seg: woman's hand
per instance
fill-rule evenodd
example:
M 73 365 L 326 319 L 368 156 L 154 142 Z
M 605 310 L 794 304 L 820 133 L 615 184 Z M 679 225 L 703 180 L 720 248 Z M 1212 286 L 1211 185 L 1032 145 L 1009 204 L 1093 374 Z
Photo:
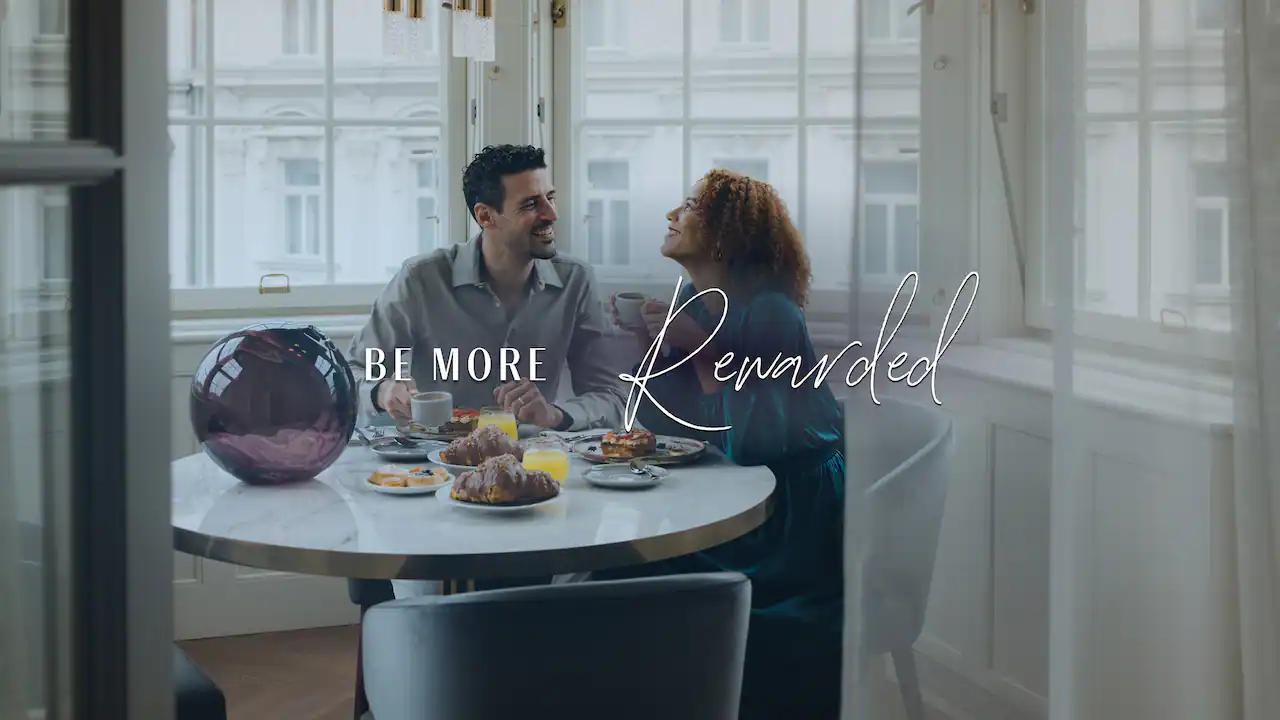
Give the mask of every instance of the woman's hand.
M 656 338 L 666 324 L 664 342 L 670 346 L 691 353 L 699 349 L 708 338 L 708 334 L 685 312 L 675 315 L 667 325 L 668 304 L 651 299 L 643 305 L 642 313 L 650 338 Z M 703 355 L 708 354 L 704 348 Z
M 646 326 L 637 327 L 624 324 L 619 315 L 617 308 L 616 295 L 610 295 L 610 304 L 609 302 L 612 322 L 615 326 L 632 334 L 637 338 L 641 347 L 646 349 L 652 345 L 652 336 Z

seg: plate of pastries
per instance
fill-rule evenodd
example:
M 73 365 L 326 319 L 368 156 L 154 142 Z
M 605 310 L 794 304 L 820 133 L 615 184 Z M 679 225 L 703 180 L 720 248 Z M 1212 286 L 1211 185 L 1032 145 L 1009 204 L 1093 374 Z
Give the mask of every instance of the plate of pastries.
M 706 444 L 699 440 L 654 434 L 641 428 L 635 428 L 630 431 L 610 431 L 599 437 L 581 440 L 572 446 L 572 451 L 589 461 L 599 463 L 628 462 L 635 459 L 642 459 L 651 464 L 660 465 L 676 465 L 695 461 L 706 453 Z
M 475 469 L 486 460 L 504 455 L 511 455 L 518 461 L 523 461 L 523 450 L 517 441 L 496 425 L 488 425 L 478 428 L 463 437 L 455 439 L 443 448 L 431 451 L 428 456 L 431 461 L 445 467 L 455 474 Z
M 401 464 L 388 464 L 377 469 L 368 478 L 366 482 L 370 489 L 376 492 L 394 495 L 413 495 L 430 494 L 450 484 L 454 478 L 448 471 L 441 467 L 427 466 L 412 466 Z
M 459 474 L 448 492 L 437 493 L 437 498 L 446 504 L 491 512 L 507 512 L 546 505 L 560 499 L 562 490 L 561 485 L 545 471 L 527 469 L 513 454 L 505 454 L 486 459 L 477 467 Z
M 455 408 L 452 412 L 452 419 L 443 426 L 426 426 L 412 422 L 400 423 L 397 428 L 401 435 L 414 439 L 439 440 L 451 440 L 465 437 L 477 429 L 480 415 L 480 411 L 475 409 Z

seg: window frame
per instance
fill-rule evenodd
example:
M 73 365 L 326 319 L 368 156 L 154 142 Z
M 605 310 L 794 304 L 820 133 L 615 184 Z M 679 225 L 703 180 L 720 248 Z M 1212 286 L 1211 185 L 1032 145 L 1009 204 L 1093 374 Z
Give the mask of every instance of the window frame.
M 363 128 L 414 130 L 439 127 L 438 158 L 467 158 L 473 118 L 468 116 L 472 102 L 480 102 L 480 89 L 472 86 L 468 59 L 452 57 L 450 39 L 442 36 L 442 23 L 434 22 L 435 46 L 439 48 L 443 95 L 440 115 L 432 119 L 417 111 L 397 118 L 348 118 L 335 114 L 334 93 L 337 86 L 333 18 L 336 0 L 318 0 L 320 31 L 318 65 L 322 68 L 324 115 L 310 117 L 294 111 L 256 117 L 215 115 L 214 99 L 218 74 L 204 72 L 217 67 L 215 2 L 197 3 L 194 30 L 199 46 L 193 64 L 203 98 L 199 111 L 186 115 L 170 114 L 167 123 L 171 132 L 194 127 L 201 148 L 188 150 L 203 159 L 192 170 L 201 173 L 198 181 L 186 184 L 193 200 L 190 219 L 201 221 L 198 232 L 192 225 L 186 245 L 201 236 L 204 242 L 195 248 L 207 256 L 215 239 L 216 213 L 210 211 L 210 201 L 216 194 L 216 129 L 234 127 L 266 128 L 275 131 L 300 130 L 317 131 L 323 142 L 322 248 L 326 249 L 325 268 L 332 278 L 334 239 L 334 176 L 335 136 L 339 130 Z M 262 293 L 258 286 L 171 288 L 172 307 L 174 320 L 214 317 L 237 317 L 286 314 L 327 314 L 366 310 L 387 284 L 381 283 L 332 283 L 291 286 L 286 294 Z M 449 213 L 439 235 L 441 243 L 466 241 L 471 218 L 461 211 Z M 437 207 L 461 208 L 465 204 L 457 182 L 442 188 Z M 432 5 L 428 12 L 442 11 Z
M 624 166 L 627 177 L 626 187 L 603 189 L 589 188 L 585 191 L 586 199 L 585 209 L 589 209 L 592 202 L 600 202 L 602 211 L 601 223 L 603 236 L 600 240 L 600 256 L 605 259 L 598 263 L 590 262 L 592 238 L 587 234 L 587 258 L 594 268 L 625 267 L 630 261 L 630 251 L 625 259 L 619 261 L 615 256 L 614 244 L 610 242 L 618 228 L 615 227 L 616 219 L 613 212 L 614 203 L 621 201 L 626 202 L 628 210 L 626 231 L 628 244 L 631 238 L 630 227 L 630 194 L 632 165 L 629 159 L 614 157 L 593 158 L 587 157 L 587 175 L 589 176 L 591 163 L 618 163 Z
M 330 3 L 325 0 L 283 0 L 281 4 L 281 37 L 280 54 L 283 58 L 302 60 L 313 60 L 320 56 L 320 48 L 325 34 L 324 25 L 328 23 L 325 11 L 331 11 Z M 315 23 L 309 34 L 307 25 L 308 16 L 313 16 Z M 290 12 L 291 6 L 296 14 L 291 23 Z M 296 43 L 296 50 L 290 50 L 291 40 Z
M 1189 27 L 1193 33 L 1206 36 L 1221 36 L 1225 31 L 1227 20 L 1227 8 L 1224 0 L 1207 0 L 1221 5 L 1222 23 L 1221 27 L 1203 27 L 1200 23 L 1200 4 L 1206 0 L 1188 0 L 1187 5 L 1189 16 L 1188 21 Z
M 584 29 L 584 51 L 594 53 L 605 53 L 619 50 L 625 47 L 626 42 L 626 6 L 623 0 L 595 0 L 601 11 L 603 19 L 602 31 L 604 35 L 603 43 L 598 45 L 587 45 Z
M 915 42 L 921 42 L 923 38 L 923 4 L 913 8 L 909 0 L 869 0 L 870 2 L 883 4 L 890 22 L 888 35 L 878 37 L 867 35 L 867 41 L 873 45 L 907 44 Z M 901 31 L 905 24 L 915 22 L 919 28 L 915 35 L 906 35 Z M 898 5 L 906 5 L 902 9 L 909 12 L 898 13 Z
M 325 164 L 321 158 L 286 156 L 279 158 L 282 180 L 280 185 L 282 213 L 281 233 L 282 247 L 281 256 L 288 261 L 309 263 L 319 261 L 323 262 L 326 255 L 324 221 L 323 203 L 327 194 L 324 186 Z M 316 166 L 318 182 L 314 185 L 296 185 L 289 182 L 290 164 L 299 162 L 313 162 Z M 289 234 L 289 198 L 299 198 L 299 251 L 294 252 Z M 313 197 L 319 211 L 316 228 L 311 226 L 309 206 Z M 314 232 L 314 252 L 308 250 Z
M 919 269 L 920 244 L 919 240 L 920 210 L 920 165 L 918 160 L 876 158 L 864 160 L 861 192 L 864 208 L 874 205 L 883 205 L 886 209 L 886 234 L 885 242 L 887 274 L 863 273 L 868 282 L 886 284 L 899 282 L 904 275 L 897 267 L 897 219 L 896 212 L 899 207 L 914 207 L 916 212 L 916 270 Z M 915 173 L 917 189 L 915 193 L 873 193 L 868 190 L 868 180 L 866 171 L 871 164 L 893 164 L 910 165 Z M 859 267 L 865 267 L 867 243 L 859 243 Z M 860 235 L 867 238 L 866 222 L 867 215 L 864 211 L 860 216 Z
M 716 29 L 716 46 L 737 50 L 756 49 L 770 46 L 772 39 L 771 22 L 765 22 L 763 29 L 764 38 L 759 40 L 751 39 L 752 32 L 755 28 L 754 13 L 757 9 L 751 6 L 757 3 L 762 4 L 766 17 L 770 16 L 771 10 L 768 0 L 717 0 L 714 12 L 714 18 Z M 740 16 L 736 37 L 727 39 L 723 33 L 723 16 L 725 9 L 725 3 L 734 2 L 739 4 Z
M 445 246 L 442 242 L 445 236 L 442 232 L 440 216 L 440 202 L 439 181 L 440 177 L 439 158 L 435 153 L 415 151 L 410 152 L 409 164 L 412 169 L 414 196 L 414 203 L 412 208 L 413 220 L 411 224 L 416 230 L 415 234 L 419 241 L 419 253 L 425 253 Z M 431 248 L 423 247 L 423 230 L 428 219 L 434 223 L 434 240 Z M 432 184 L 422 184 L 422 167 L 431 165 L 431 176 L 436 181 Z M 432 215 L 424 217 L 421 213 L 423 199 L 431 199 L 434 210 Z
M 36 11 L 34 20 L 36 26 L 34 36 L 37 41 L 56 41 L 65 42 L 68 36 L 68 0 L 38 0 L 35 7 Z M 45 11 L 48 5 L 53 5 L 57 7 L 57 27 L 51 32 L 44 27 Z
M 1186 314 L 1174 308 L 1161 308 L 1158 321 L 1152 317 L 1150 220 L 1149 201 L 1152 179 L 1150 144 L 1160 121 L 1217 122 L 1227 119 L 1226 112 L 1166 112 L 1153 109 L 1151 83 L 1140 64 L 1135 80 L 1139 86 L 1137 110 L 1122 112 L 1088 113 L 1086 119 L 1139 124 L 1139 205 L 1146 210 L 1139 210 L 1138 273 L 1139 312 L 1133 318 L 1077 308 L 1073 314 L 1073 334 L 1086 346 L 1105 347 L 1108 353 L 1139 357 L 1155 352 L 1175 361 L 1231 362 L 1230 332 L 1192 326 Z M 1076 159 L 1054 158 L 1048 144 L 1043 108 L 1046 100 L 1045 87 L 1068 86 L 1087 89 L 1086 50 L 1075 40 L 1085 29 L 1085 3 L 1075 2 L 1075 26 L 1070 37 L 1055 39 L 1077 45 L 1075 66 L 1060 67 L 1044 64 L 1046 13 L 1036 13 L 1027 36 L 1026 50 L 1028 102 L 1026 173 L 1028 179 L 1026 237 L 1026 290 L 1024 298 L 1024 323 L 1029 331 L 1052 334 L 1055 311 L 1047 296 L 1045 230 L 1045 218 L 1052 213 L 1045 194 L 1045 169 L 1052 167 L 1085 167 L 1080 158 L 1086 151 L 1088 129 L 1079 131 L 1079 122 L 1070 123 L 1077 134 Z M 1140 25 L 1137 51 L 1145 64 L 1153 57 L 1150 0 L 1140 0 Z M 1085 228 L 1076 221 L 1077 295 L 1086 279 L 1080 271 L 1085 245 Z M 1194 42 L 1212 42 L 1206 38 L 1189 33 Z M 1194 275 L 1188 278 L 1188 289 L 1194 288 Z
M 1194 229 L 1190 236 L 1192 241 L 1188 257 L 1192 258 L 1192 287 L 1195 292 L 1224 297 L 1230 291 L 1230 239 L 1231 211 L 1229 198 L 1213 196 L 1195 196 L 1192 207 L 1193 213 L 1192 224 L 1188 226 Z M 1219 283 L 1205 283 L 1200 281 L 1198 262 L 1199 231 L 1198 214 L 1202 209 L 1220 212 L 1220 246 L 1218 250 L 1220 266 Z

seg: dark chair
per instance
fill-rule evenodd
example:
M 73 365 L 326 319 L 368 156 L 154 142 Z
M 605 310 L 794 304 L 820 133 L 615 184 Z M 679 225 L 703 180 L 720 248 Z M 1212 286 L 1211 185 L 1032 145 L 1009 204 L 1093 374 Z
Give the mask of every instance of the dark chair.
M 227 720 L 226 705 L 222 690 L 175 644 L 173 650 L 175 705 L 175 720 Z M 28 523 L 19 523 L 19 548 L 22 571 L 22 585 L 28 590 L 27 607 L 44 607 L 42 596 L 44 579 L 42 563 L 44 544 L 40 526 Z M 32 667 L 41 667 L 43 663 L 43 643 L 30 643 Z M 34 699 L 43 696 L 43 686 L 28 688 Z M 42 679 L 37 673 L 37 681 Z
M 935 407 L 883 397 L 879 406 L 848 401 L 846 411 L 847 472 L 846 527 L 859 529 L 856 537 L 846 533 L 846 558 L 860 548 L 861 583 L 853 572 L 846 575 L 847 596 L 861 595 L 861 617 L 845 629 L 857 654 L 846 658 L 846 667 L 857 667 L 860 675 L 853 696 L 847 693 L 845 703 L 865 704 L 871 657 L 891 655 L 908 720 L 924 720 L 925 712 L 913 648 L 923 630 L 954 452 L 953 424 L 950 417 Z
M 719 573 L 587 583 L 557 584 L 398 600 L 379 604 L 366 614 L 363 625 L 365 681 L 373 717 L 379 720 L 506 720 L 515 714 L 571 720 L 654 720 L 737 720 L 751 601 L 750 582 L 738 573 Z
M 394 588 L 389 580 L 381 580 L 348 579 L 348 588 L 350 601 L 359 607 L 361 623 L 369 609 L 378 604 L 394 599 Z M 363 631 L 358 641 L 356 667 L 356 684 L 354 696 L 354 720 L 362 720 L 370 708 L 366 696 L 363 669 Z

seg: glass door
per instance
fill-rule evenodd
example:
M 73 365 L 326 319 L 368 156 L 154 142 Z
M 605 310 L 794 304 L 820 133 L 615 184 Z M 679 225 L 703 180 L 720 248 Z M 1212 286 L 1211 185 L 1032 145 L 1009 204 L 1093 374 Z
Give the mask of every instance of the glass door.
M 167 395 L 169 374 L 165 76 L 165 0 L 0 0 L 0 718 L 169 718 L 173 717 Z

